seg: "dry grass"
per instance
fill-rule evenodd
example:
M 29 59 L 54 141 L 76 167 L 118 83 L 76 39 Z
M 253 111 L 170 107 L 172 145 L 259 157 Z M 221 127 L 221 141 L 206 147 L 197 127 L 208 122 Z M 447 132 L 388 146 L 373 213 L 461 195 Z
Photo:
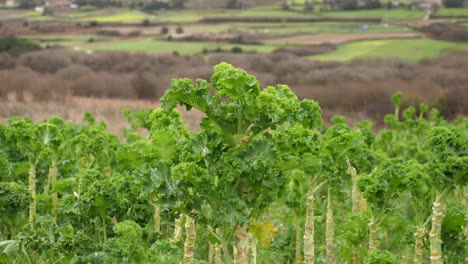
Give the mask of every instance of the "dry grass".
M 144 109 L 153 109 L 160 106 L 159 101 L 137 100 L 112 99 L 81 97 L 71 97 L 62 101 L 45 101 L 41 102 L 33 101 L 31 97 L 27 96 L 25 102 L 16 102 L 12 99 L 5 101 L 0 101 L 0 123 L 6 123 L 11 117 L 16 116 L 33 119 L 33 121 L 40 122 L 54 116 L 59 116 L 65 120 L 81 124 L 84 123 L 83 117 L 86 112 L 90 112 L 96 117 L 96 121 L 106 123 L 108 129 L 123 139 L 123 129 L 129 127 L 128 123 L 121 113 L 123 109 L 129 109 L 133 110 Z M 339 114 L 346 116 L 351 125 L 370 118 L 363 112 L 354 112 L 350 113 L 333 111 L 327 109 L 323 109 L 323 116 L 324 122 L 328 123 L 334 115 Z M 193 131 L 199 131 L 199 124 L 204 115 L 200 112 L 194 109 L 187 111 L 179 106 L 178 110 L 182 112 L 184 123 Z
M 86 112 L 90 112 L 95 115 L 97 122 L 102 122 L 106 123 L 109 130 L 114 132 L 123 137 L 123 129 L 129 127 L 128 123 L 120 112 L 124 109 L 129 109 L 133 110 L 144 109 L 152 109 L 157 108 L 160 104 L 156 101 L 152 102 L 147 100 L 102 99 L 85 97 L 71 97 L 63 101 L 47 101 L 41 102 L 33 101 L 28 98 L 23 102 L 17 102 L 13 99 L 5 101 L 0 101 L 0 123 L 6 123 L 12 116 L 26 117 L 38 122 L 43 121 L 53 116 L 59 116 L 66 120 L 78 123 L 83 123 L 83 117 Z M 179 108 L 183 115 L 184 121 L 191 129 L 195 131 L 199 129 L 198 125 L 203 116 L 200 112 L 192 111 L 188 112 L 181 108 Z
M 375 120 L 382 120 L 383 116 L 393 110 L 389 98 L 397 90 L 403 91 L 409 103 L 425 102 L 440 109 L 444 115 L 450 118 L 468 114 L 466 82 L 468 84 L 468 53 L 453 54 L 415 64 L 396 60 L 360 60 L 347 63 L 333 62 L 324 62 L 302 59 L 287 53 L 263 54 L 212 54 L 207 57 L 193 56 L 152 56 L 137 54 L 113 53 L 102 53 L 87 56 L 71 53 L 52 51 L 45 51 L 26 54 L 18 58 L 1 55 L 5 63 L 0 63 L 0 98 L 6 98 L 5 94 L 14 94 L 18 102 L 22 101 L 25 94 L 30 94 L 35 101 L 64 101 L 71 96 L 110 98 L 126 100 L 157 100 L 170 86 L 171 78 L 209 79 L 212 73 L 212 66 L 224 60 L 258 77 L 263 87 L 280 83 L 287 84 L 299 97 L 318 100 L 323 108 L 338 113 L 363 113 Z

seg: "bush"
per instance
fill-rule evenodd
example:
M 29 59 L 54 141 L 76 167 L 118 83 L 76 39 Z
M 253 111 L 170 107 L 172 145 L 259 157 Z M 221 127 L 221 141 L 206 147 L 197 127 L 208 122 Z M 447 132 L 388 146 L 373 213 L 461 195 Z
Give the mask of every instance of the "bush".
M 307 1 L 304 4 L 304 12 L 313 12 L 314 10 L 314 6 L 311 2 Z
M 239 4 L 238 0 L 229 0 L 227 4 L 226 3 L 226 8 L 229 9 L 239 9 L 240 7 L 240 2 Z
M 163 35 L 170 33 L 169 32 L 169 28 L 167 26 L 163 26 L 162 28 L 161 26 L 160 34 Z
M 371 9 L 378 9 L 382 8 L 382 3 L 378 0 L 372 0 L 368 2 L 367 1 L 366 8 Z
M 357 10 L 358 8 L 358 1 L 354 0 L 350 0 L 352 1 L 347 1 L 343 3 L 342 8 L 345 10 Z
M 11 54 L 12 55 L 17 56 L 21 55 L 21 54 L 40 49 L 40 46 L 30 40 L 20 39 L 17 38 L 13 36 L 11 37 L 0 37 L 0 53 L 3 52 L 7 52 Z
M 290 9 L 289 5 L 287 1 L 283 2 L 281 5 L 281 9 L 285 11 L 291 10 Z
M 233 48 L 232 46 L 231 52 L 234 53 L 242 53 L 243 51 L 243 49 L 241 47 L 235 46 Z
M 96 21 L 90 21 L 88 25 L 90 26 L 88 27 L 95 27 L 99 26 L 99 23 Z
M 135 37 L 140 36 L 142 32 L 139 30 L 133 30 L 127 33 L 128 38 L 129 37 Z
M 183 27 L 179 25 L 178 27 L 177 25 L 176 32 L 178 34 L 183 34 L 184 32 L 184 31 Z
M 117 30 L 113 30 L 103 29 L 101 30 L 97 30 L 96 33 L 97 35 L 108 36 L 115 37 L 119 37 L 121 36 L 121 32 Z
M 141 24 L 142 26 L 146 27 L 151 25 L 151 23 L 149 19 L 144 19 Z
M 464 5 L 464 0 L 444 0 L 443 2 L 445 6 L 445 7 L 452 8 L 462 8 Z

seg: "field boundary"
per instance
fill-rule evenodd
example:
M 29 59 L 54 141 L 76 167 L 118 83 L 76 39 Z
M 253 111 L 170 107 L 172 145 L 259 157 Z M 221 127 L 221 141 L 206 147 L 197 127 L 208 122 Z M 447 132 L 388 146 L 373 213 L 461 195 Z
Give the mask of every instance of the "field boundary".
M 304 22 L 367 22 L 378 23 L 382 22 L 382 18 L 373 18 L 357 17 L 353 18 L 329 17 L 300 18 L 294 17 L 263 17 L 248 16 L 244 17 L 205 17 L 199 20 L 199 22 L 206 23 L 212 23 L 235 22 L 243 22 L 247 23 L 251 22 L 264 23 L 272 23 L 297 22 L 295 23 Z

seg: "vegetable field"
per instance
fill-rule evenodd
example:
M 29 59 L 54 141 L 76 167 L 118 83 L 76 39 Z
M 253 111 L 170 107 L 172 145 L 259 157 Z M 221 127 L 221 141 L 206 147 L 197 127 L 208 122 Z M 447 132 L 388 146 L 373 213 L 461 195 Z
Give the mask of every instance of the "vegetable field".
M 397 92 L 391 99 L 396 111 L 385 117 L 385 128 L 377 130 L 370 121 L 364 121 L 351 128 L 343 117 L 336 116 L 325 126 L 318 101 L 299 100 L 285 84 L 261 89 L 255 77 L 226 63 L 216 65 L 210 80 L 175 79 L 161 100 L 162 108 L 123 112 L 130 125 L 123 140 L 110 132 L 90 114 L 84 115 L 85 125 L 68 122 L 56 116 L 37 124 L 26 118 L 11 118 L 7 124 L 0 126 L 0 263 L 312 263 L 465 263 L 468 252 L 468 119 L 460 118 L 452 122 L 445 120 L 438 111 L 424 104 L 403 109 L 403 95 Z M 202 112 L 205 116 L 197 132 L 189 131 L 177 109 L 178 105 Z

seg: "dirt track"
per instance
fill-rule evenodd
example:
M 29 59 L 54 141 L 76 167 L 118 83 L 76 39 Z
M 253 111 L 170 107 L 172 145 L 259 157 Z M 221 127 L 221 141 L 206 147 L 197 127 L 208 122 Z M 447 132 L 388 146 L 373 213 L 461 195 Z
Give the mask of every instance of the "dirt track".
M 283 45 L 287 44 L 292 45 L 315 45 L 327 43 L 338 44 L 354 41 L 368 40 L 383 39 L 390 39 L 413 38 L 417 38 L 422 36 L 418 33 L 350 33 L 348 34 L 326 34 L 306 35 L 302 35 L 290 37 L 285 37 L 269 39 L 264 42 L 267 44 L 276 44 Z

